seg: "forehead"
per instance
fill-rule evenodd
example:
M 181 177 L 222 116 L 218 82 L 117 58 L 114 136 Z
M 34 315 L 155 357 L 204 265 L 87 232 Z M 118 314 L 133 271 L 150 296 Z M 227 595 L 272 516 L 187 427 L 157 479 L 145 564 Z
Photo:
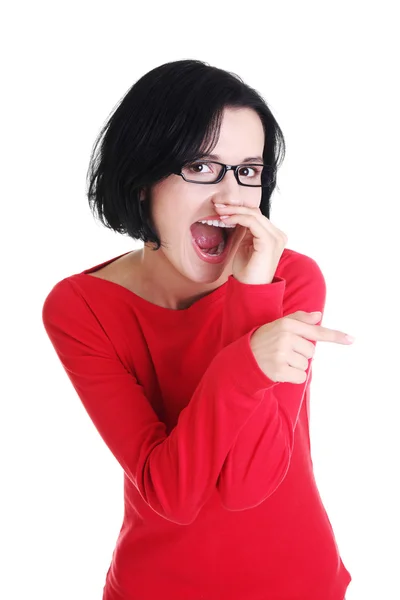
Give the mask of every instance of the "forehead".
M 260 118 L 256 111 L 248 108 L 226 108 L 223 113 L 219 137 L 216 145 L 213 150 L 213 154 L 218 154 L 227 160 L 230 156 L 232 161 L 235 156 L 239 161 L 245 156 L 255 156 L 263 153 L 264 143 L 265 137 L 262 123 Z

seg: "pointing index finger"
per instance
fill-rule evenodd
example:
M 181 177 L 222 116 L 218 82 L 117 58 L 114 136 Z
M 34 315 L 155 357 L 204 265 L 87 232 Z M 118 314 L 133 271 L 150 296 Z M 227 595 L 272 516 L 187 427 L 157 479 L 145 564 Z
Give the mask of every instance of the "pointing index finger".
M 339 330 L 332 329 L 320 326 L 316 326 L 317 328 L 317 340 L 337 343 L 344 344 L 348 345 L 354 341 L 354 337 L 351 336 Z

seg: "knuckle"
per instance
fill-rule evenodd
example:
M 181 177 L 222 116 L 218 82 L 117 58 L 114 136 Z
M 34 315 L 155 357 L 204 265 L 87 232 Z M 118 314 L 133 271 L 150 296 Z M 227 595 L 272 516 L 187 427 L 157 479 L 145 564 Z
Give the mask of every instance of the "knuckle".
M 279 320 L 279 323 L 280 329 L 282 332 L 286 332 L 291 330 L 293 319 L 289 317 L 283 317 L 283 318 Z
M 277 347 L 279 352 L 285 352 L 286 350 L 289 346 L 292 335 L 290 332 L 286 331 L 281 331 L 278 337 L 278 342 Z
M 285 325 L 283 324 L 281 325 L 280 325 L 277 335 L 279 339 L 285 338 L 289 333 Z
M 285 363 L 287 356 L 287 351 L 285 346 L 281 346 L 279 347 L 278 348 L 276 354 L 275 352 L 276 363 L 279 365 L 285 364 Z

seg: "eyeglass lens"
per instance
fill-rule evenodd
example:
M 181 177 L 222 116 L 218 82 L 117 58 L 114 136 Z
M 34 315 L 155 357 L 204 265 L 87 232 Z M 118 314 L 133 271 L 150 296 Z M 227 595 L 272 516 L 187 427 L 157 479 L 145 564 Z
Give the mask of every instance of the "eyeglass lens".
M 183 166 L 182 173 L 186 180 L 198 183 L 211 183 L 217 180 L 220 176 L 223 169 L 223 166 L 217 163 L 211 162 L 198 162 Z M 248 185 L 252 185 L 259 186 L 265 183 L 266 175 L 268 168 L 261 165 L 253 164 L 244 164 L 239 167 L 238 172 L 238 177 L 241 183 Z

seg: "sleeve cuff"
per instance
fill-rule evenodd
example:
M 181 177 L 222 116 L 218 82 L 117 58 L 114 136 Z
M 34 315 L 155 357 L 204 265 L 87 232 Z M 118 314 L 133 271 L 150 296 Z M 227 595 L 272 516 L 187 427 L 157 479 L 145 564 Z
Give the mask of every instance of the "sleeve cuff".
M 229 362 L 231 376 L 237 386 L 245 393 L 251 395 L 255 394 L 261 390 L 267 389 L 277 385 L 279 383 L 272 380 L 261 370 L 255 358 L 250 345 L 250 337 L 259 326 L 255 326 L 247 333 L 225 348 L 223 352 L 228 354 L 227 359 Z

